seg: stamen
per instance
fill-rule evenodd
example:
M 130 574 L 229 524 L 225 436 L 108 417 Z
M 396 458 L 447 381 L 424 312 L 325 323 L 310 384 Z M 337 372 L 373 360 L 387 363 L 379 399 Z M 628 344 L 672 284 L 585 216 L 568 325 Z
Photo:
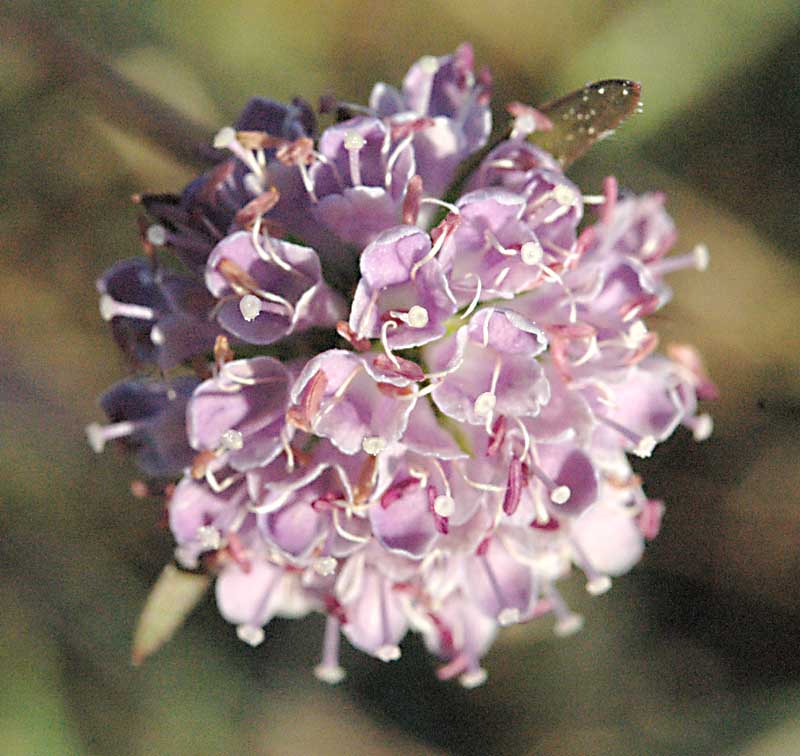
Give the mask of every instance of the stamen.
M 510 606 L 498 581 L 494 571 L 483 553 L 480 561 L 483 567 L 490 585 L 498 603 L 501 608 L 496 617 L 500 625 L 505 626 L 504 620 L 513 620 L 507 623 L 510 624 L 519 620 L 519 609 L 515 607 Z
M 476 278 L 476 288 L 475 293 L 469 305 L 459 319 L 465 319 L 469 317 L 478 305 L 482 290 L 482 279 L 477 274 L 470 272 L 465 275 L 465 281 L 472 277 Z
M 402 322 L 413 328 L 418 329 L 426 327 L 429 321 L 429 315 L 427 310 L 423 307 L 419 305 L 413 305 L 407 313 L 400 311 L 390 310 L 389 315 L 393 318 Z
M 116 301 L 109 294 L 103 294 L 100 298 L 99 305 L 100 313 L 103 320 L 108 321 L 115 317 L 126 317 L 134 319 L 147 320 L 157 320 L 157 314 L 152 308 L 131 303 L 125 303 Z
M 255 647 L 259 645 L 264 641 L 265 635 L 263 628 L 249 624 L 241 624 L 237 626 L 237 635 L 239 639 L 249 644 L 250 646 Z
M 413 282 L 419 269 L 429 262 L 434 259 L 443 246 L 445 242 L 458 226 L 460 222 L 460 212 L 456 207 L 442 201 L 429 198 L 425 198 L 420 202 L 430 204 L 438 204 L 452 208 L 450 212 L 436 227 L 431 230 L 430 234 L 433 244 L 430 251 L 422 258 L 414 264 L 410 270 L 410 278 Z
M 223 127 L 216 135 L 213 141 L 213 146 L 217 149 L 227 149 L 234 155 L 254 173 L 259 176 L 263 171 L 251 150 L 245 149 L 238 140 L 236 131 L 230 127 Z
M 646 540 L 653 540 L 659 533 L 663 516 L 665 509 L 664 503 L 659 500 L 646 499 L 643 504 L 642 509 L 637 518 L 637 522 L 640 532 Z
M 523 484 L 523 477 L 522 464 L 519 458 L 513 457 L 509 464 L 506 490 L 502 505 L 503 512 L 509 516 L 513 515 L 517 509 L 521 500 Z
M 554 481 L 539 467 L 531 462 L 528 468 L 530 472 L 542 483 L 548 492 L 551 501 L 555 504 L 561 505 L 567 502 L 571 496 L 571 491 L 569 487 L 565 485 L 559 485 Z
M 392 152 L 386 164 L 385 176 L 384 183 L 387 190 L 391 188 L 392 180 L 392 172 L 394 167 L 402 153 L 411 143 L 414 137 L 414 132 L 410 133 L 399 142 Z
M 694 247 L 692 251 L 684 255 L 679 255 L 663 258 L 650 265 L 650 269 L 660 275 L 664 275 L 681 270 L 689 268 L 693 268 L 699 272 L 703 272 L 707 270 L 710 258 L 709 251 L 706 245 L 699 244 Z
M 400 363 L 393 353 L 388 342 L 388 330 L 391 328 L 396 328 L 398 327 L 396 322 L 392 320 L 387 320 L 382 324 L 380 335 L 380 340 L 386 355 L 399 370 L 400 368 Z
M 596 417 L 599 421 L 618 432 L 631 442 L 633 446 L 632 453 L 641 458 L 646 458 L 650 457 L 657 443 L 656 438 L 650 435 L 643 436 L 623 426 L 610 418 L 596 413 Z
M 420 204 L 422 199 L 423 183 L 421 176 L 415 175 L 408 182 L 402 208 L 402 222 L 407 225 L 416 225 L 420 209 Z
M 390 623 L 388 618 L 387 597 L 386 598 L 387 586 L 385 578 L 380 586 L 380 610 L 382 627 L 382 631 L 384 639 L 388 637 Z M 401 655 L 400 648 L 395 644 L 387 643 L 376 649 L 375 656 L 385 662 L 393 661 L 399 659 Z
M 618 185 L 615 177 L 611 176 L 606 176 L 603 181 L 603 193 L 605 201 L 600 210 L 600 217 L 602 222 L 606 224 L 610 223 L 617 204 L 618 194 Z
M 359 158 L 359 152 L 366 144 L 364 137 L 354 130 L 348 130 L 345 135 L 343 144 L 349 155 L 349 165 L 352 185 L 356 187 L 361 185 L 360 163 Z
M 554 634 L 558 637 L 566 637 L 574 634 L 581 630 L 584 624 L 584 618 L 580 615 L 571 611 L 555 586 L 550 585 L 548 592 L 548 597 L 551 604 L 552 610 L 556 618 L 556 624 L 554 628 Z
M 339 664 L 340 622 L 336 616 L 329 614 L 326 620 L 326 624 L 323 643 L 323 651 L 321 663 L 314 670 L 315 676 L 321 681 L 333 685 L 342 681 L 346 675 L 345 671 Z
M 285 271 L 293 271 L 292 266 L 278 256 L 273 247 L 268 234 L 263 237 L 266 246 L 262 246 L 260 233 L 261 229 L 262 219 L 259 215 L 254 222 L 251 234 L 252 242 L 256 251 L 260 258 L 266 262 L 271 262 Z
M 598 596 L 604 594 L 610 589 L 612 584 L 609 576 L 601 573 L 596 570 L 580 545 L 573 539 L 571 542 L 572 548 L 575 554 L 575 561 L 585 574 L 587 578 L 586 588 L 587 592 L 594 596 Z
M 141 420 L 137 421 L 124 421 L 103 426 L 97 423 L 92 423 L 86 426 L 85 430 L 89 444 L 95 453 L 101 453 L 107 442 L 129 436 L 146 425 L 146 421 Z

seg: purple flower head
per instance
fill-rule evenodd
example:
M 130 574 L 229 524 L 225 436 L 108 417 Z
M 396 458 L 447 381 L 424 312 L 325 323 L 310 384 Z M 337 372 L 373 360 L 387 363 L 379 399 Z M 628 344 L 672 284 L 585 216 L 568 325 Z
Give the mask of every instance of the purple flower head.
M 145 258 L 119 263 L 100 279 L 101 311 L 133 364 L 154 363 L 169 374 L 159 381 L 135 377 L 115 385 L 100 401 L 111 422 L 86 428 L 94 449 L 120 439 L 149 475 L 181 478 L 165 488 L 178 565 L 215 575 L 218 608 L 244 642 L 257 646 L 273 616 L 326 615 L 319 679 L 335 684 L 345 676 L 338 657 L 340 639 L 385 662 L 397 660 L 407 631 L 418 632 L 441 663 L 437 676 L 472 688 L 487 679 L 481 660 L 502 628 L 548 616 L 558 637 L 579 631 L 583 619 L 569 609 L 557 584 L 577 567 L 590 594 L 599 596 L 636 563 L 661 526 L 664 503 L 648 498 L 630 461 L 648 456 L 682 424 L 700 441 L 710 436 L 713 423 L 700 404 L 718 393 L 692 346 L 677 343 L 658 355 L 658 338 L 645 319 L 670 301 L 669 274 L 708 265 L 706 247 L 668 256 L 676 231 L 659 194 L 619 196 L 615 178 L 606 178 L 599 194 L 583 195 L 556 159 L 532 143 L 542 128 L 569 141 L 553 110 L 511 102 L 508 137 L 484 152 L 460 197 L 440 198 L 468 156 L 483 148 L 490 130 L 488 75 L 475 73 L 471 49 L 465 44 L 448 57 L 420 59 L 410 70 L 400 91 L 378 83 L 366 109 L 341 104 L 338 121 L 317 133 L 315 116 L 303 100 L 284 105 L 257 97 L 214 139 L 216 165 L 177 195 L 147 195 L 140 200 L 156 224 L 143 228 Z M 186 273 L 172 273 L 164 257 L 173 253 L 185 263 Z

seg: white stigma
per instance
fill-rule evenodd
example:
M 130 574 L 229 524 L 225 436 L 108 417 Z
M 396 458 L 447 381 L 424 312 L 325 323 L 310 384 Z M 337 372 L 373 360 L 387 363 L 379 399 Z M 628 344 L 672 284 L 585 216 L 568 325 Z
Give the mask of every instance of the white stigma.
M 103 294 L 100 299 L 99 306 L 101 317 L 104 321 L 109 321 L 114 317 L 116 312 L 115 301 L 109 294 Z
M 499 612 L 497 616 L 497 621 L 503 628 L 518 623 L 520 619 L 520 613 L 518 608 L 514 607 L 506 607 Z
M 557 620 L 554 629 L 554 634 L 558 637 L 565 637 L 570 636 L 580 631 L 584 624 L 584 618 L 580 615 L 576 613 L 568 613 Z
M 485 669 L 479 667 L 478 669 L 466 672 L 459 677 L 459 682 L 465 689 L 472 689 L 480 686 L 484 684 L 488 678 L 488 674 Z
M 167 231 L 165 227 L 159 224 L 154 224 L 149 226 L 146 233 L 146 238 L 149 243 L 155 246 L 165 246 L 167 239 Z
M 232 127 L 226 126 L 219 130 L 215 136 L 213 142 L 213 146 L 217 149 L 221 149 L 229 147 L 236 139 L 236 132 Z
M 313 565 L 313 570 L 319 575 L 324 577 L 329 576 L 335 573 L 338 563 L 337 559 L 330 556 L 322 557 L 315 561 Z
M 314 669 L 314 675 L 319 680 L 330 685 L 335 685 L 342 681 L 346 676 L 346 672 L 340 665 L 333 665 L 319 664 Z
M 574 191 L 566 185 L 558 184 L 553 188 L 553 196 L 560 205 L 571 205 L 575 202 L 576 196 Z
M 704 413 L 694 418 L 694 423 L 692 427 L 692 431 L 694 440 L 700 442 L 707 440 L 712 435 L 714 426 L 713 420 L 709 414 Z
M 363 148 L 366 143 L 366 141 L 362 135 L 353 130 L 348 130 L 345 135 L 344 140 L 344 146 L 347 151 L 357 151 Z
M 569 487 L 564 485 L 559 485 L 550 492 L 550 498 L 553 503 L 558 504 L 563 504 L 567 502 L 571 496 L 571 491 Z
M 612 587 L 611 579 L 606 575 L 599 575 L 594 577 L 587 582 L 586 587 L 587 592 L 594 596 L 598 596 L 607 592 Z
M 455 512 L 455 503 L 453 497 L 446 495 L 440 495 L 435 498 L 433 506 L 435 512 L 438 516 L 448 518 Z
M 365 437 L 362 442 L 362 447 L 363 451 L 370 455 L 375 456 L 381 453 L 386 447 L 386 443 L 382 438 L 375 436 Z
M 699 244 L 694 247 L 692 252 L 694 259 L 696 271 L 703 272 L 707 270 L 709 264 L 710 256 L 708 248 L 705 244 Z
M 247 322 L 251 322 L 261 313 L 261 300 L 256 296 L 252 294 L 247 294 L 240 299 L 239 304 L 240 313 Z
M 627 335 L 628 340 L 635 345 L 639 345 L 646 336 L 648 332 L 646 326 L 643 321 L 637 319 L 631 326 Z
M 474 411 L 477 416 L 487 416 L 493 411 L 496 405 L 496 396 L 490 392 L 484 392 L 478 396 L 474 403 Z
M 421 70 L 425 73 L 431 75 L 435 74 L 439 68 L 439 63 L 436 57 L 428 55 L 429 56 L 424 56 L 419 60 L 418 64 Z
M 540 264 L 543 258 L 543 251 L 541 245 L 538 241 L 528 241 L 523 244 L 520 251 L 521 258 L 524 264 L 532 266 Z
M 105 436 L 103 432 L 103 427 L 97 423 L 92 423 L 86 426 L 85 431 L 87 438 L 89 444 L 95 453 L 101 453 L 104 448 L 106 440 Z
M 249 644 L 250 646 L 255 647 L 261 644 L 265 638 L 265 634 L 263 628 L 257 626 L 246 624 L 242 624 L 237 626 L 236 632 L 239 639 Z
M 375 656 L 382 661 L 387 662 L 398 660 L 401 655 L 401 650 L 397 645 L 387 644 L 376 649 Z
M 639 441 L 633 451 L 635 455 L 641 458 L 646 458 L 650 457 L 657 443 L 656 439 L 652 436 L 644 436 Z
M 150 336 L 151 341 L 154 345 L 158 346 L 162 346 L 166 342 L 166 338 L 162 329 L 157 325 L 151 329 Z
M 221 542 L 221 535 L 218 529 L 211 526 L 200 526 L 196 533 L 196 537 L 201 547 L 205 550 L 216 550 L 220 548 Z
M 514 130 L 524 135 L 530 134 L 536 132 L 536 121 L 533 115 L 529 113 L 526 113 L 517 117 L 514 122 Z
M 233 429 L 229 429 L 222 434 L 220 441 L 222 448 L 226 451 L 237 451 L 242 449 L 244 445 L 243 435 L 240 431 Z
M 414 305 L 409 309 L 407 317 L 408 318 L 407 322 L 410 327 L 415 328 L 423 328 L 428 324 L 429 320 L 428 311 L 423 307 L 419 305 Z

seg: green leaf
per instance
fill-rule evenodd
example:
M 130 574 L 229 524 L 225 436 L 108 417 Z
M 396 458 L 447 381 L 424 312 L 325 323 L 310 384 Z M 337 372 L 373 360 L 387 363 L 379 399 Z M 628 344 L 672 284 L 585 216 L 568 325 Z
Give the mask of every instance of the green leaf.
M 192 573 L 181 570 L 172 564 L 167 564 L 164 568 L 150 592 L 138 621 L 134 636 L 132 654 L 132 663 L 137 666 L 163 646 L 183 623 L 188 615 L 204 596 L 210 584 L 210 577 L 204 574 Z
M 595 142 L 607 136 L 634 112 L 640 112 L 641 102 L 641 84 L 627 80 L 605 80 L 587 85 L 583 88 L 537 108 L 552 121 L 553 127 L 548 131 L 537 131 L 530 135 L 529 140 L 551 153 L 565 168 L 588 151 Z

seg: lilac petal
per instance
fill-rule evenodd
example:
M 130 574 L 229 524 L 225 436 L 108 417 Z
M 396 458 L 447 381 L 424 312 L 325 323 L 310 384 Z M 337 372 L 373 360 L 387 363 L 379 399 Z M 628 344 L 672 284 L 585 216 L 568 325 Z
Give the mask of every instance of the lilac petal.
M 150 382 L 134 379 L 122 381 L 111 387 L 100 399 L 101 406 L 113 425 L 105 427 L 92 426 L 92 432 L 97 435 L 92 444 L 99 451 L 107 440 L 118 439 L 136 454 L 136 462 L 147 474 L 156 477 L 167 477 L 180 473 L 191 461 L 193 454 L 186 441 L 185 430 L 185 416 L 188 399 L 198 382 L 194 377 L 184 376 L 167 383 Z
M 384 319 L 394 319 L 398 326 L 387 331 L 387 341 L 392 348 L 406 348 L 426 343 L 441 336 L 445 330 L 444 321 L 455 312 L 456 305 L 438 262 L 434 259 L 419 265 L 432 248 L 427 234 L 412 226 L 399 226 L 380 235 L 362 254 L 360 262 L 362 277 L 355 294 L 348 324 L 361 337 L 376 338 L 380 335 Z M 409 313 L 412 307 L 423 308 L 426 323 L 413 326 L 391 316 L 392 312 Z
M 316 498 L 313 491 L 306 491 L 279 509 L 266 515 L 263 519 L 261 527 L 263 533 L 272 543 L 285 552 L 295 557 L 305 556 L 325 537 L 330 521 L 330 514 L 320 513 L 311 506 Z
M 430 549 L 439 535 L 429 504 L 429 496 L 427 490 L 412 478 L 410 484 L 398 488 L 398 494 L 394 498 L 392 486 L 383 496 L 380 503 L 370 506 L 369 515 L 375 537 L 389 550 L 416 559 L 422 558 Z
M 450 238 L 445 243 L 439 259 L 448 274 L 448 279 L 457 293 L 460 304 L 465 305 L 471 301 L 479 277 L 483 294 L 480 299 L 495 299 L 500 296 L 508 298 L 531 287 L 541 276 L 541 268 L 528 260 L 527 246 L 540 247 L 536 236 L 523 220 L 526 202 L 524 197 L 501 189 L 485 189 L 468 194 L 459 199 L 460 222 Z
M 280 435 L 284 425 L 284 416 L 287 406 L 288 374 L 281 362 L 269 357 L 259 357 L 248 360 L 239 360 L 225 364 L 217 377 L 207 381 L 197 388 L 187 408 L 187 430 L 190 444 L 197 450 L 210 450 L 227 449 L 229 464 L 240 470 L 268 463 L 280 452 L 282 445 Z M 240 435 L 233 443 L 226 441 L 226 435 L 230 430 Z
M 634 518 L 628 513 L 617 507 L 597 504 L 584 512 L 572 525 L 572 536 L 577 542 L 593 568 L 602 573 L 614 576 L 623 574 L 639 561 L 643 553 L 644 539 Z
M 461 421 L 483 426 L 491 415 L 529 416 L 537 414 L 549 398 L 549 386 L 535 357 L 547 346 L 546 337 L 535 326 L 511 311 L 497 308 L 488 308 L 478 312 L 471 320 L 469 325 L 461 328 L 449 343 L 440 342 L 426 350 L 426 358 L 432 371 L 446 373 L 431 395 L 442 413 Z
M 280 585 L 284 577 L 284 570 L 264 560 L 254 560 L 248 572 L 244 571 L 237 563 L 232 563 L 225 567 L 216 582 L 216 599 L 220 613 L 228 622 L 258 627 L 264 625 L 278 612 L 281 597 Z
M 547 362 L 544 366 L 544 376 L 550 387 L 550 399 L 541 409 L 538 416 L 523 419 L 532 440 L 550 443 L 558 443 L 575 439 L 579 442 L 587 441 L 596 423 L 587 402 L 578 391 L 572 391 L 551 363 Z
M 517 193 L 522 193 L 536 171 L 542 168 L 557 171 L 561 170 L 560 164 L 547 152 L 523 139 L 511 139 L 502 142 L 485 157 L 467 184 L 468 192 L 483 187 L 500 186 Z
M 569 444 L 542 444 L 537 447 L 539 458 L 538 464 L 559 490 L 564 491 L 564 487 L 569 490 L 568 498 L 564 501 L 556 494 L 549 498 L 551 510 L 558 514 L 579 515 L 597 500 L 598 492 L 598 482 L 597 473 L 591 460 L 586 453 Z
M 528 612 L 536 593 L 533 573 L 530 567 L 514 559 L 496 536 L 489 543 L 485 553 L 472 556 L 466 564 L 467 585 L 470 595 L 484 614 L 494 618 L 504 618 L 513 614 L 518 618 L 522 617 Z
M 393 115 L 402 111 L 405 107 L 405 103 L 401 94 L 397 89 L 385 83 L 380 82 L 375 84 L 369 99 L 369 108 L 382 117 Z
M 388 661 L 399 657 L 397 645 L 405 634 L 408 626 L 408 620 L 399 594 L 393 589 L 388 580 L 373 568 L 366 568 L 363 575 L 360 593 L 356 599 L 344 606 L 348 622 L 343 627 L 343 633 L 352 645 L 361 650 Z
M 283 264 L 263 259 L 255 247 L 250 233 L 242 231 L 230 235 L 214 248 L 209 258 L 206 273 L 206 284 L 214 296 L 227 299 L 218 310 L 218 320 L 225 329 L 249 343 L 262 344 L 272 343 L 294 330 L 306 300 L 315 295 L 319 288 L 323 288 L 318 257 L 312 249 L 275 239 L 262 239 L 262 246 L 270 246 Z M 252 316 L 245 317 L 241 301 L 242 296 L 255 297 L 261 309 Z M 238 290 L 222 272 L 232 265 L 247 276 L 246 282 L 237 284 Z
M 410 393 L 395 393 L 382 391 L 368 362 L 364 357 L 344 350 L 328 350 L 309 361 L 293 386 L 291 396 L 295 405 L 301 407 L 304 394 L 313 377 L 320 373 L 324 376 L 324 388 L 319 398 L 319 406 L 314 408 L 312 417 L 306 418 L 315 434 L 329 438 L 334 445 L 345 454 L 354 454 L 371 444 L 376 453 L 400 438 L 407 425 L 409 415 L 416 401 L 416 391 L 413 385 Z M 384 379 L 387 384 L 406 385 L 409 381 L 388 376 Z
M 339 194 L 331 194 L 321 199 L 314 209 L 315 216 L 343 240 L 361 247 L 367 245 L 382 231 L 397 224 L 400 219 L 400 206 L 382 187 L 359 186 L 354 188 L 346 188 Z
M 464 458 L 468 456 L 459 446 L 452 435 L 445 430 L 439 423 L 428 401 L 418 401 L 410 415 L 407 428 L 401 439 L 402 443 L 414 452 L 444 460 Z

